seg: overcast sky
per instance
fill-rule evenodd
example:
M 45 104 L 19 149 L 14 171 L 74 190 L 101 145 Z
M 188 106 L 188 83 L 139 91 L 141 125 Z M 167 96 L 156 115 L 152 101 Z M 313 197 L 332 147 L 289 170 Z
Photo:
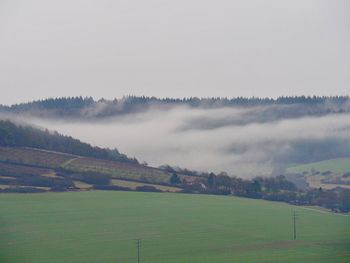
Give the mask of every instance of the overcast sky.
M 130 94 L 179 97 L 190 96 L 268 96 L 312 94 L 323 95 L 348 94 L 350 90 L 350 0 L 271 0 L 267 1 L 239 0 L 98 0 L 0 0 L 0 103 L 7 104 L 48 97 L 76 95 L 111 98 Z

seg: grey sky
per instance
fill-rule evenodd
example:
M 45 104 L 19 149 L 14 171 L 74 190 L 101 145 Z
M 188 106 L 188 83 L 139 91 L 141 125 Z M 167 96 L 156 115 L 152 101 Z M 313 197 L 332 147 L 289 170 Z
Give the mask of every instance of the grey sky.
M 267 1 L 199 0 L 100 0 L 96 1 L 82 0 L 0 0 L 0 103 L 6 104 L 54 96 L 92 95 L 97 98 L 101 97 L 112 98 L 130 94 L 180 97 L 187 96 L 270 96 L 308 94 L 329 95 L 350 93 L 350 0 L 271 0 Z

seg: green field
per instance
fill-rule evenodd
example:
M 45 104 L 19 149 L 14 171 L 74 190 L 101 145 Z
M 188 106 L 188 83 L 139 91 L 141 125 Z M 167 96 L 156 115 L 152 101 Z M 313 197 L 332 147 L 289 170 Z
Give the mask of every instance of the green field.
M 136 239 L 141 238 L 141 262 L 166 263 L 182 263 L 268 262 L 350 262 L 350 217 L 344 215 L 336 214 L 278 203 L 232 197 L 162 193 L 116 192 L 93 191 L 87 192 L 52 193 L 38 194 L 8 194 L 0 195 L 0 263 L 24 263 L 76 262 L 86 263 L 90 262 L 119 263 L 136 262 Z M 291 212 L 294 207 L 298 214 L 297 222 L 298 240 L 293 242 Z
M 335 173 L 345 173 L 350 172 L 350 158 L 336 158 L 338 159 L 333 159 L 317 162 L 301 165 L 294 166 L 287 169 L 287 172 L 294 173 L 298 173 L 307 172 L 311 174 L 312 170 L 320 172 L 325 172 L 329 171 Z

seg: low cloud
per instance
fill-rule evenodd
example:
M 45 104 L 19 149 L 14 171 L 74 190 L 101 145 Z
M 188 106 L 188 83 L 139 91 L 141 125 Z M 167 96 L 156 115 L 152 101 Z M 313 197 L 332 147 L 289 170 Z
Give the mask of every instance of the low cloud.
M 320 117 L 312 116 L 287 119 L 275 119 L 264 113 L 272 111 L 265 107 L 241 108 L 195 109 L 186 107 L 176 107 L 167 110 L 157 109 L 151 109 L 145 112 L 106 119 L 75 122 L 45 119 L 31 119 L 32 123 L 69 135 L 98 146 L 116 148 L 130 156 L 134 156 L 155 166 L 166 164 L 204 171 L 226 171 L 232 175 L 242 176 L 263 175 L 282 171 L 284 167 L 296 163 L 313 161 L 350 155 L 350 114 L 333 114 Z M 259 117 L 263 113 L 266 117 L 263 122 Z

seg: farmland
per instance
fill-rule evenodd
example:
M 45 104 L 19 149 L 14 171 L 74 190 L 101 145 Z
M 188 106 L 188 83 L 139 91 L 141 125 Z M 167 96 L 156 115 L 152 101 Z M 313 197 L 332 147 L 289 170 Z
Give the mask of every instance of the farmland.
M 20 194 L 0 195 L 0 262 L 8 263 L 25 262 L 31 263 L 80 262 L 136 262 L 136 239 L 141 238 L 141 262 L 169 263 L 182 262 L 194 263 L 199 262 L 311 262 L 348 262 L 350 255 L 350 217 L 341 215 L 278 203 L 249 199 L 219 196 L 158 193 L 116 192 L 93 191 L 88 192 L 51 193 L 26 195 Z M 298 238 L 294 242 L 291 213 L 294 208 L 298 214 L 297 222 Z
M 76 172 L 93 172 L 108 175 L 113 178 L 120 179 L 126 179 L 139 181 L 143 181 L 153 183 L 165 183 L 169 182 L 170 176 L 159 170 L 154 168 L 146 167 L 139 165 L 134 165 L 99 159 L 87 158 L 82 157 L 80 158 L 76 158 L 62 164 L 62 167 L 69 171 Z
M 46 151 L 37 149 L 27 148 L 0 147 L 0 161 L 7 162 L 16 163 L 34 166 L 52 168 L 57 168 L 61 166 L 65 162 L 75 157 L 72 155 L 55 152 Z
M 40 189 L 47 189 L 45 188 L 38 188 L 43 185 L 42 177 L 46 177 L 45 187 L 48 183 L 47 178 L 52 179 L 50 184 L 57 181 L 58 179 L 67 181 L 66 187 L 85 190 L 93 188 L 90 181 L 86 177 L 107 178 L 106 185 L 115 186 L 126 187 L 133 190 L 137 187 L 146 186 L 151 186 L 162 191 L 176 191 L 181 190 L 167 185 L 169 184 L 170 174 L 158 169 L 141 165 L 79 156 L 62 153 L 31 148 L 7 147 L 0 147 L 0 184 L 4 185 L 1 189 L 8 188 L 12 185 L 22 186 L 18 180 L 22 179 L 23 183 L 23 176 L 28 177 L 24 185 Z M 35 180 L 41 180 L 35 184 L 29 184 Z M 10 179 L 16 179 L 16 182 Z M 182 177 L 187 177 L 183 174 Z

